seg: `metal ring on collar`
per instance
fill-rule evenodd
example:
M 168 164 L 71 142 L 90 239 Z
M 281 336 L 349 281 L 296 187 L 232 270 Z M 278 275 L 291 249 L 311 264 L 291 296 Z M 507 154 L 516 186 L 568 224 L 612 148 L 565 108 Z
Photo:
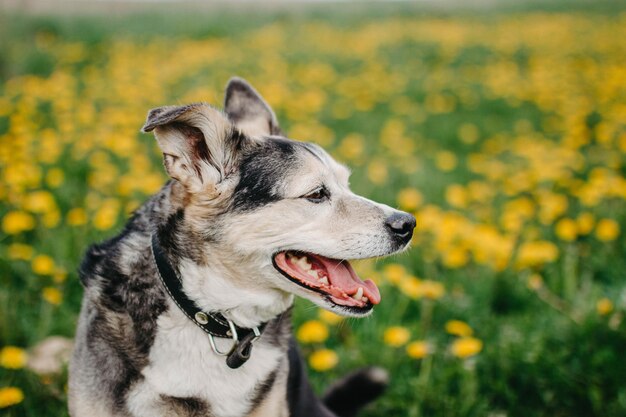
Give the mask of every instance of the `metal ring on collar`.
M 211 347 L 213 351 L 217 354 L 221 356 L 226 356 L 230 354 L 234 350 L 238 343 L 238 336 L 235 324 L 231 320 L 227 320 L 230 330 L 231 337 L 233 341 L 233 344 L 231 348 L 228 352 L 223 352 L 218 349 L 215 343 L 214 336 L 210 333 L 208 334 Z M 255 333 L 256 336 L 256 330 Z

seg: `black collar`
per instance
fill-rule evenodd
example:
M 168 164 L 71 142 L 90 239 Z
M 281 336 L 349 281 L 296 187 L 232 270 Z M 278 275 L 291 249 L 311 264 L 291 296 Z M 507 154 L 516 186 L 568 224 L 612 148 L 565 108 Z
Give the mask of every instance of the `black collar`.
M 202 311 L 196 304 L 185 295 L 182 288 L 182 283 L 177 274 L 166 258 L 165 254 L 158 241 L 157 235 L 153 233 L 151 241 L 152 252 L 157 268 L 158 274 L 167 292 L 174 302 L 191 321 L 208 334 L 211 347 L 216 354 L 227 356 L 226 362 L 229 367 L 234 369 L 240 367 L 249 359 L 253 342 L 259 338 L 267 323 L 263 323 L 258 327 L 251 329 L 239 327 L 219 313 L 210 313 Z M 233 340 L 233 346 L 229 352 L 220 352 L 215 345 L 214 337 L 229 338 Z

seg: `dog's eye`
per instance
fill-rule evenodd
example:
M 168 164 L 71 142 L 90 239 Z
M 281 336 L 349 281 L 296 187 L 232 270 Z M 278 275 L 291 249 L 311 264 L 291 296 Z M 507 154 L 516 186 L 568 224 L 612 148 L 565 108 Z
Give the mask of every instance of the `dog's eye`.
M 316 203 L 320 203 L 328 199 L 329 198 L 329 194 L 326 188 L 325 187 L 321 187 L 301 197 L 305 198 L 311 202 Z

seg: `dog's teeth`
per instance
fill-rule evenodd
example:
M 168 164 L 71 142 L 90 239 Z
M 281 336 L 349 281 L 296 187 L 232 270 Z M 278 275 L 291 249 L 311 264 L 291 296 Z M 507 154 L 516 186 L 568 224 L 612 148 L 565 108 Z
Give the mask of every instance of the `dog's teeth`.
M 308 274 L 317 279 L 318 277 L 318 273 L 317 271 L 313 269 L 308 269 L 310 270 L 306 271 Z
M 325 285 L 329 285 L 329 281 L 327 277 L 325 276 L 323 277 L 321 277 L 317 280 L 321 283 Z
M 364 296 L 361 298 L 361 301 L 366 302 L 366 303 L 370 301 L 369 300 L 368 297 Z
M 363 288 L 361 287 L 359 287 L 357 291 L 352 297 L 353 298 L 358 301 L 362 301 L 361 300 L 363 296 Z
M 308 261 L 306 257 L 295 257 L 295 258 L 292 262 L 297 265 L 302 269 L 305 271 L 309 271 L 311 269 L 311 265 Z

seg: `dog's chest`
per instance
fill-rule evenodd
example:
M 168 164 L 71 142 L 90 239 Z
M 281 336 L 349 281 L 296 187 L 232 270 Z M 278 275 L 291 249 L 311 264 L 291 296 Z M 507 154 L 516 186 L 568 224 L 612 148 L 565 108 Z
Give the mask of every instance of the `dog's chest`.
M 146 386 L 141 389 L 152 391 L 154 395 L 138 396 L 139 401 L 168 397 L 181 398 L 190 398 L 206 402 L 211 417 L 243 417 L 254 413 L 256 409 L 268 407 L 266 403 L 260 406 L 267 399 L 279 403 L 286 403 L 286 396 L 277 395 L 275 388 L 280 388 L 276 378 L 283 372 L 281 366 L 285 367 L 281 350 L 268 344 L 259 342 L 253 348 L 251 357 L 241 368 L 231 369 L 226 365 L 224 356 L 219 356 L 211 350 L 207 335 L 176 310 L 171 311 L 159 317 L 157 334 L 150 354 L 150 364 L 142 372 Z M 220 350 L 228 350 L 230 340 L 215 338 Z M 284 404 L 274 404 L 271 408 L 284 409 Z M 264 393 L 264 388 L 267 398 L 257 398 Z M 267 384 L 272 384 L 273 389 L 267 389 Z

